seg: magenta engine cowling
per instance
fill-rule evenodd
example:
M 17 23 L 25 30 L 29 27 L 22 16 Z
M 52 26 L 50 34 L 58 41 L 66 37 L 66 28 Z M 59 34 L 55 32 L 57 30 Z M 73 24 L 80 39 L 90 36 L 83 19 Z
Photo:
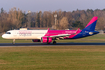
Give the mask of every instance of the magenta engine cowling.
M 41 42 L 40 39 L 34 39 L 31 41 L 36 42 Z
M 51 43 L 52 42 L 52 38 L 50 37 L 42 37 L 41 40 L 42 43 Z

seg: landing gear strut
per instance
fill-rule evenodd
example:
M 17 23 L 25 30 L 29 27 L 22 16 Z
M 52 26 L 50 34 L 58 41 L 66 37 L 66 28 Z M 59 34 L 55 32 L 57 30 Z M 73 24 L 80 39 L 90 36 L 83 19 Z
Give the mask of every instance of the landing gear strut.
M 14 38 L 12 44 L 15 44 L 15 40 Z
M 56 41 L 53 41 L 53 44 L 56 44 Z

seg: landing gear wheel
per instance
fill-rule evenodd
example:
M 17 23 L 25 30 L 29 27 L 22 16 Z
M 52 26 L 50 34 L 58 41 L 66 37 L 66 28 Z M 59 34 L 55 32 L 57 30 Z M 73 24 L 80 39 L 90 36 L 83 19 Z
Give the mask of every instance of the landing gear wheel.
M 53 41 L 53 44 L 56 44 L 56 41 Z
M 49 44 L 51 43 L 46 43 Z
M 15 40 L 14 38 L 12 44 L 15 44 Z

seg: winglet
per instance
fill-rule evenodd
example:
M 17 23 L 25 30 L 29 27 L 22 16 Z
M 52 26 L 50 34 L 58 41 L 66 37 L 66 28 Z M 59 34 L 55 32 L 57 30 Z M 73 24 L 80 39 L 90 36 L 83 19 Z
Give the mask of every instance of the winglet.
M 80 29 L 79 27 L 76 31 L 76 33 L 78 33 Z

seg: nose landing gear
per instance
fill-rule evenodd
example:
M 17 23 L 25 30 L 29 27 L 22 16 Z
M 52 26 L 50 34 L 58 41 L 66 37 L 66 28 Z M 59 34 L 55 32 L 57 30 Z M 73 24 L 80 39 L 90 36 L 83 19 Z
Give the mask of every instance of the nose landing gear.
M 12 44 L 15 44 L 15 40 L 14 38 Z

